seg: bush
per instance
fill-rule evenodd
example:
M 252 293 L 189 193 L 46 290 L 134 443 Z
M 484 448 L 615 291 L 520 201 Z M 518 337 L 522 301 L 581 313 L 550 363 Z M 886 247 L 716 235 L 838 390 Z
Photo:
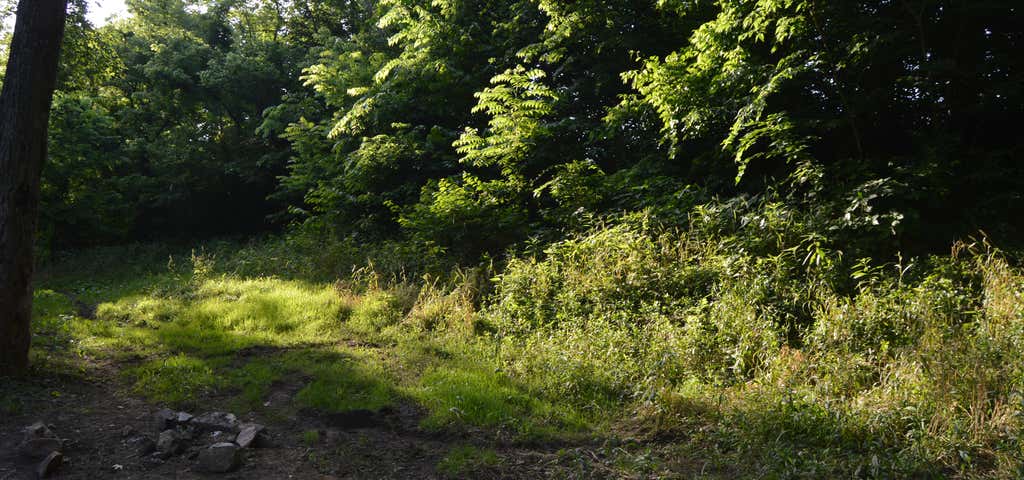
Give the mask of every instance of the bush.
M 495 293 L 480 315 L 496 327 L 497 356 L 506 371 L 548 398 L 557 398 L 583 408 L 614 409 L 623 404 L 640 406 L 665 426 L 667 417 L 697 415 L 708 421 L 706 404 L 718 405 L 720 434 L 746 455 L 769 451 L 782 455 L 772 470 L 798 476 L 813 472 L 852 476 L 860 464 L 867 471 L 915 476 L 955 471 L 968 478 L 985 471 L 997 477 L 1019 474 L 1024 388 L 1024 276 L 986 245 L 957 245 L 953 256 L 909 259 L 894 265 L 845 262 L 823 237 L 807 234 L 807 224 L 771 205 L 749 206 L 736 223 L 724 220 L 723 206 L 709 206 L 684 232 L 659 226 L 647 215 L 636 215 L 549 246 L 542 255 L 513 258 L 496 280 Z M 828 455 L 837 448 L 847 457 Z

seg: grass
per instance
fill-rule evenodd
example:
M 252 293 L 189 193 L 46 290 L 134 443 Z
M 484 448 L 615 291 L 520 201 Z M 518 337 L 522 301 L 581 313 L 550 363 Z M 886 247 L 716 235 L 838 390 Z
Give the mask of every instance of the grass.
M 316 444 L 320 441 L 320 435 L 319 431 L 315 430 L 309 430 L 304 432 L 303 433 L 303 439 L 304 443 L 308 446 L 312 446 Z
M 118 362 L 132 390 L 156 403 L 188 407 L 215 396 L 241 411 L 281 415 L 277 392 L 286 390 L 283 408 L 340 412 L 413 404 L 424 412 L 420 427 L 433 431 L 474 432 L 519 442 L 590 441 L 611 445 L 604 456 L 618 475 L 653 477 L 699 471 L 708 478 L 762 477 L 775 478 L 1012 478 L 1024 475 L 1024 275 L 1005 255 L 982 243 L 958 245 L 953 254 L 873 267 L 842 261 L 815 243 L 816 262 L 808 262 L 797 227 L 752 221 L 742 228 L 768 228 L 770 240 L 757 232 L 709 235 L 710 227 L 697 225 L 684 233 L 627 221 L 548 246 L 543 255 L 514 257 L 501 270 L 467 269 L 411 280 L 402 274 L 365 267 L 330 281 L 322 275 L 345 268 L 318 262 L 310 275 L 276 243 L 239 249 L 223 244 L 178 256 L 159 246 L 85 252 L 43 273 L 36 294 L 34 361 L 43 368 L 80 369 L 96 358 Z M 448 453 L 436 468 L 453 478 L 500 465 L 494 452 L 461 446 Z M 563 460 L 574 466 L 593 461 L 593 455 L 567 450 Z M 94 320 L 78 316 L 75 300 L 98 304 Z M 283 276 L 265 276 L 276 258 L 289 268 Z M 323 253 L 347 260 L 357 255 L 335 245 Z M 17 397 L 0 395 L 0 409 L 20 409 Z M 623 438 L 640 439 L 636 447 L 614 447 Z
M 488 449 L 482 449 L 469 445 L 462 445 L 454 448 L 443 457 L 438 463 L 437 468 L 439 472 L 453 478 L 462 478 L 485 469 L 495 467 L 499 465 L 500 459 L 495 451 Z
M 426 411 L 421 426 L 434 430 L 482 427 L 516 438 L 549 438 L 563 431 L 551 425 L 579 430 L 586 424 L 579 413 L 530 397 L 529 390 L 498 370 L 494 356 L 485 353 L 470 329 L 448 328 L 451 322 L 446 316 L 469 306 L 454 293 L 443 293 L 401 282 L 382 287 L 368 280 L 351 286 L 262 276 L 248 277 L 217 268 L 215 260 L 195 254 L 173 256 L 148 269 L 136 264 L 158 261 L 143 248 L 121 275 L 107 273 L 94 285 L 89 279 L 93 265 L 104 263 L 111 250 L 102 248 L 77 258 L 78 270 L 62 263 L 60 273 L 46 272 L 37 295 L 37 335 L 55 339 L 63 335 L 63 349 L 37 340 L 36 358 L 110 359 L 124 364 L 123 374 L 134 392 L 158 404 L 192 409 L 211 396 L 228 397 L 228 404 L 239 410 L 273 413 L 279 405 L 265 406 L 277 385 L 297 383 L 286 408 L 309 408 L 323 412 L 376 411 L 404 402 L 417 404 Z M 84 298 L 97 303 L 95 319 L 79 317 L 68 297 Z

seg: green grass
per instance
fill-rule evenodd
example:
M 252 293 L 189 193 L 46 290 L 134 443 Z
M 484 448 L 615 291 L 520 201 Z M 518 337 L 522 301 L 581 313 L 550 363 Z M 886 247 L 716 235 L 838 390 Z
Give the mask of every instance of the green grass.
M 578 431 L 586 425 L 580 415 L 570 409 L 532 396 L 529 390 L 518 386 L 510 379 L 492 369 L 485 369 L 478 365 L 443 364 L 427 369 L 409 394 L 432 412 L 423 422 L 424 427 L 435 429 L 453 425 L 466 424 L 482 427 L 488 427 L 516 433 L 523 437 L 551 438 L 560 433 Z
M 194 399 L 214 391 L 221 381 L 206 361 L 183 354 L 179 354 L 166 358 L 147 362 L 126 372 L 135 379 L 134 391 L 161 403 L 179 406 L 185 405 Z
M 500 463 L 500 459 L 495 451 L 488 449 L 482 449 L 469 445 L 455 447 L 449 452 L 438 462 L 437 467 L 438 471 L 452 478 L 463 478 L 483 469 L 497 467 Z
M 319 431 L 315 430 L 310 430 L 303 432 L 303 442 L 308 446 L 312 446 L 316 444 L 320 441 L 320 435 Z
M 482 432 L 500 440 L 569 442 L 594 437 L 611 446 L 624 436 L 656 441 L 651 448 L 611 448 L 604 456 L 621 475 L 654 476 L 697 469 L 712 477 L 816 478 L 821 477 L 1011 478 L 1021 475 L 1024 455 L 1024 274 L 996 250 L 980 249 L 957 256 L 918 259 L 897 269 L 804 263 L 805 255 L 787 246 L 786 232 L 777 233 L 775 247 L 744 237 L 702 237 L 703 233 L 650 230 L 626 222 L 550 246 L 542 257 L 516 257 L 498 274 L 481 275 L 465 270 L 417 281 L 364 268 L 338 282 L 317 281 L 261 275 L 253 265 L 273 265 L 251 245 L 243 253 L 258 256 L 241 269 L 227 246 L 218 247 L 219 263 L 198 253 L 165 257 L 135 246 L 115 265 L 116 250 L 87 252 L 42 275 L 36 294 L 34 362 L 41 368 L 88 373 L 91 359 L 109 359 L 120 365 L 130 390 L 157 403 L 179 406 L 201 404 L 213 395 L 237 409 L 283 418 L 302 408 L 331 412 L 382 409 L 408 403 L 425 412 L 420 425 L 427 430 Z M 471 450 L 453 450 L 437 467 L 452 477 L 487 467 L 490 456 Z M 67 294 L 98 304 L 96 319 L 79 318 Z M 0 412 L 21 409 L 18 397 L 0 394 Z M 594 457 L 570 449 L 563 460 L 576 465 Z
M 105 249 L 77 260 L 80 271 L 62 265 L 62 273 L 43 275 L 45 287 L 37 291 L 37 332 L 62 332 L 76 347 L 78 357 L 107 358 L 124 363 L 123 373 L 133 392 L 153 402 L 183 408 L 195 406 L 215 394 L 242 411 L 278 410 L 281 405 L 263 406 L 277 384 L 298 383 L 285 408 L 341 412 L 360 409 L 375 411 L 404 402 L 419 404 L 427 413 L 422 426 L 433 430 L 487 427 L 498 433 L 523 438 L 550 438 L 563 431 L 580 431 L 587 423 L 577 411 L 532 397 L 530 389 L 499 371 L 496 359 L 473 338 L 471 329 L 463 328 L 471 305 L 461 297 L 406 283 L 342 288 L 332 283 L 318 283 L 261 276 L 247 277 L 216 269 L 212 260 L 190 255 L 191 268 L 181 266 L 125 269 L 121 275 L 106 275 L 94 286 L 89 279 L 92 262 L 105 261 L 111 252 Z M 95 319 L 77 317 L 67 295 L 52 289 L 72 289 L 97 304 Z M 155 261 L 154 257 L 141 250 L 142 258 L 127 261 Z M 435 316 L 427 329 L 421 318 Z M 457 319 L 435 319 L 440 313 Z

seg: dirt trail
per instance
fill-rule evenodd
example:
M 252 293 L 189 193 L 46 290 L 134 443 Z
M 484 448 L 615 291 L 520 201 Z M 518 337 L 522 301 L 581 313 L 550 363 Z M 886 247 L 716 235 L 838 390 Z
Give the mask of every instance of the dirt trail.
M 311 410 L 291 411 L 283 405 L 301 387 L 302 378 L 292 384 L 282 383 L 271 388 L 266 402 L 283 406 L 277 413 L 256 418 L 250 413 L 236 411 L 241 421 L 255 421 L 266 425 L 272 442 L 271 448 L 243 449 L 243 463 L 239 470 L 224 474 L 197 473 L 195 455 L 188 452 L 162 461 L 136 455 L 124 433 L 126 429 L 156 437 L 153 425 L 153 413 L 160 408 L 130 394 L 119 380 L 116 368 L 109 366 L 84 378 L 75 376 L 38 376 L 22 380 L 2 379 L 6 393 L 0 414 L 0 480 L 35 479 L 35 462 L 20 457 L 17 447 L 23 436 L 22 429 L 36 421 L 45 421 L 65 442 L 65 463 L 50 479 L 99 479 L 114 478 L 167 479 L 215 478 L 236 479 L 258 479 L 521 478 L 609 478 L 615 476 L 597 463 L 580 467 L 580 458 L 598 458 L 592 451 L 566 456 L 564 448 L 555 445 L 532 448 L 495 444 L 471 432 L 459 435 L 424 432 L 416 426 L 420 413 L 412 406 L 399 407 L 359 420 L 360 412 L 344 415 L 319 413 Z M 500 461 L 495 464 L 471 465 L 454 475 L 438 471 L 438 463 L 456 447 L 475 445 L 495 450 Z M 215 409 L 217 398 L 207 398 L 203 401 Z

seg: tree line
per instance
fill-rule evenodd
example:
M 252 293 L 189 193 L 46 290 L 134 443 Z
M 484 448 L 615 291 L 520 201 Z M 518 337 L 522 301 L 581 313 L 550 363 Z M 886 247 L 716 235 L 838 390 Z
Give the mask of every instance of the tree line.
M 467 262 L 530 241 L 548 241 L 624 212 L 648 210 L 665 221 L 685 224 L 693 205 L 739 198 L 784 202 L 803 214 L 823 241 L 865 255 L 936 251 L 979 229 L 1004 242 L 1019 241 L 1024 170 L 1017 124 L 1023 118 L 1020 10 L 1015 1 L 901 0 L 830 2 L 815 0 L 578 0 L 317 0 L 129 0 L 130 17 L 98 28 L 86 20 L 87 1 L 71 1 L 50 126 L 49 155 L 43 171 L 40 237 L 44 247 L 59 248 L 157 238 L 263 231 L 291 226 L 337 237 L 400 238 Z

